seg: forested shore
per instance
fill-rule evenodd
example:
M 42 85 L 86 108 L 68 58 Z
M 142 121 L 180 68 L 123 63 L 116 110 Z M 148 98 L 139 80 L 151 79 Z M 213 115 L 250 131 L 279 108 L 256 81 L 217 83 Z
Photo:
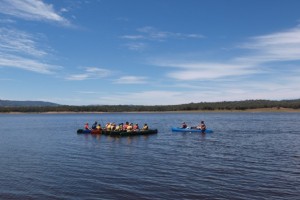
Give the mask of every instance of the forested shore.
M 60 112 L 161 112 L 200 111 L 244 111 L 254 109 L 270 109 L 274 110 L 291 109 L 296 111 L 300 109 L 300 99 L 295 100 L 283 100 L 279 101 L 265 100 L 256 100 L 234 101 L 212 102 L 206 102 L 194 103 L 175 105 L 155 105 L 151 106 L 141 105 L 100 105 L 78 106 L 61 105 L 53 106 L 0 106 L 0 113 L 12 113 L 16 112 L 25 113 L 31 113 Z

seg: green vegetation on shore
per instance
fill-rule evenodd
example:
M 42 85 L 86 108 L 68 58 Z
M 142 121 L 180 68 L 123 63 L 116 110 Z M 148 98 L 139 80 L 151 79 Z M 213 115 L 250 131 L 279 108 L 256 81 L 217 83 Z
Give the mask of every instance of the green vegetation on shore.
M 17 112 L 26 113 L 35 112 L 39 113 L 48 112 L 153 112 L 194 111 L 242 111 L 252 109 L 269 109 L 274 108 L 279 110 L 279 109 L 283 108 L 296 110 L 300 109 L 300 99 L 295 100 L 283 100 L 279 101 L 263 100 L 256 100 L 234 101 L 212 102 L 206 102 L 194 103 L 175 105 L 156 105 L 152 106 L 136 105 L 100 105 L 78 106 L 69 106 L 65 105 L 51 106 L 6 106 L 7 107 L 0 106 L 0 113 L 6 113 Z

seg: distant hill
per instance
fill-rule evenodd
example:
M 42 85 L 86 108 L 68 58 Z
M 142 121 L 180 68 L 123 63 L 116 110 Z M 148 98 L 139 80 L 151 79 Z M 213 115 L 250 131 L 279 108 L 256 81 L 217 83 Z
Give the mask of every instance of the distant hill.
M 0 100 L 0 107 L 36 107 L 53 106 L 61 106 L 58 104 L 50 102 L 38 101 L 20 101 L 4 100 Z
M 140 112 L 147 111 L 151 112 L 182 111 L 245 111 L 251 109 L 268 109 L 274 111 L 281 111 L 285 109 L 291 109 L 294 111 L 300 111 L 300 99 L 293 100 L 282 100 L 278 101 L 272 100 L 256 100 L 234 101 L 212 102 L 205 102 L 184 104 L 174 105 L 156 105 L 152 106 L 140 105 L 97 105 L 81 106 L 61 105 L 49 102 L 37 101 L 16 101 L 0 100 L 0 113 L 17 112 L 22 112 L 26 113 L 31 112 L 36 112 L 40 113 L 45 112 Z

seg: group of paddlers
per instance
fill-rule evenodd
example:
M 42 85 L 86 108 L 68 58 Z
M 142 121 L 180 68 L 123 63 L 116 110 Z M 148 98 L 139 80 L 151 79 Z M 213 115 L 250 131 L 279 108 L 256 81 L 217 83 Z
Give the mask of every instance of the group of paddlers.
M 206 129 L 206 125 L 205 125 L 204 121 L 201 121 L 199 125 L 192 127 L 188 127 L 186 123 L 184 121 L 182 124 L 181 128 L 185 128 L 184 129 L 188 128 L 193 129 L 197 129 L 201 130 L 202 133 L 204 133 Z
M 87 130 L 98 130 L 115 131 L 125 131 L 129 132 L 133 131 L 148 130 L 149 130 L 149 128 L 147 124 L 145 123 L 143 127 L 141 129 L 138 124 L 139 123 L 135 123 L 135 124 L 127 122 L 118 124 L 118 125 L 115 123 L 106 123 L 105 127 L 102 127 L 101 124 L 96 121 L 95 121 L 92 126 L 93 127 L 89 128 L 89 124 L 87 123 L 85 124 L 84 129 Z

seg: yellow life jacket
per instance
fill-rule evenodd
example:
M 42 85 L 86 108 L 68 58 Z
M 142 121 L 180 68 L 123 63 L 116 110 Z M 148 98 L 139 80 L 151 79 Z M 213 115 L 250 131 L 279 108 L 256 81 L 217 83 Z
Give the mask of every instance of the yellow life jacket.
M 127 130 L 128 132 L 132 130 L 133 127 L 130 125 L 128 127 L 127 125 Z
M 119 131 L 121 129 L 119 125 L 117 125 L 115 129 L 117 131 Z

